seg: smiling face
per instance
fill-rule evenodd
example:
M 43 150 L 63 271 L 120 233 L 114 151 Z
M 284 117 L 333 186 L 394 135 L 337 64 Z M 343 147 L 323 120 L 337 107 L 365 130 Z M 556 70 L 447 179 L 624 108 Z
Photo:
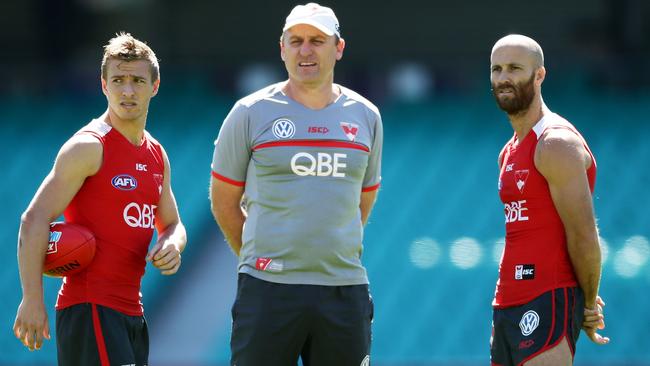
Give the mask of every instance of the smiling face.
M 124 121 L 145 121 L 150 100 L 157 93 L 159 85 L 159 79 L 154 81 L 151 70 L 151 64 L 146 60 L 141 60 L 127 61 L 119 59 L 108 59 L 106 67 L 106 76 L 102 80 L 102 89 L 108 100 L 109 112 Z
M 296 82 L 305 86 L 316 87 L 324 84 L 333 82 L 333 72 L 336 61 L 340 60 L 342 56 L 345 44 L 343 39 L 339 39 L 338 44 L 336 36 L 328 36 L 324 33 L 311 25 L 299 24 L 290 28 L 284 33 L 280 44 L 281 52 L 281 57 L 285 64 L 291 82 Z

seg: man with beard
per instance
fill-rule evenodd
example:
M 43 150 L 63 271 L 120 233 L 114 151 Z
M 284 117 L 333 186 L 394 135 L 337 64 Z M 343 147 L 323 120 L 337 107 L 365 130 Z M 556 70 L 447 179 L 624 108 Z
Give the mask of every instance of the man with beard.
M 546 74 L 542 49 L 533 39 L 520 35 L 509 35 L 496 42 L 491 52 L 491 85 L 497 104 L 507 114 L 515 133 L 499 154 L 499 195 L 505 207 L 506 241 L 495 292 L 491 352 L 492 365 L 571 365 L 580 328 L 597 344 L 607 344 L 609 339 L 598 334 L 596 330 L 604 328 L 603 302 L 598 295 L 601 266 L 601 256 L 592 202 L 596 171 L 596 161 L 586 142 L 573 125 L 547 108 L 541 96 L 541 86 Z

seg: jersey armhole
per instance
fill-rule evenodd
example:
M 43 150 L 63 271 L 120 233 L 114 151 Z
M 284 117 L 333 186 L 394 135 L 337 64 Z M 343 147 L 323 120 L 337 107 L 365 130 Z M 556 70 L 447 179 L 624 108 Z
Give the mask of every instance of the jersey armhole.
M 91 130 L 82 130 L 77 132 L 73 135 L 89 135 L 96 138 L 102 145 L 103 147 L 104 145 L 104 136 L 103 136 L 96 132 Z
M 542 132 L 540 136 L 543 136 L 548 130 L 555 129 L 562 129 L 567 130 L 571 132 L 578 137 L 584 147 L 589 155 L 591 160 L 591 165 L 587 170 L 591 169 L 596 167 L 596 160 L 594 155 L 588 145 L 585 139 L 576 129 L 569 126 L 561 125 L 552 125 L 545 128 Z
M 102 147 L 102 153 L 101 164 L 97 171 L 92 175 L 90 176 L 95 176 L 99 174 L 102 170 L 103 169 L 106 156 L 105 155 L 105 145 L 104 136 L 100 134 L 95 131 L 89 130 L 80 130 L 74 134 L 74 136 L 81 135 L 87 135 L 91 136 L 95 138 L 101 143 Z

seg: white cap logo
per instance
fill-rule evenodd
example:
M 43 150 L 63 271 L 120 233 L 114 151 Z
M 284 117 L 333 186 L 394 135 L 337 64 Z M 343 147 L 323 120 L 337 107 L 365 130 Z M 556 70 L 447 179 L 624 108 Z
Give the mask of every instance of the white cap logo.
M 309 3 L 305 5 L 299 5 L 293 8 L 286 20 L 283 32 L 292 27 L 298 24 L 305 24 L 313 26 L 329 36 L 335 35 L 340 37 L 339 22 L 331 8 L 322 6 L 316 3 Z

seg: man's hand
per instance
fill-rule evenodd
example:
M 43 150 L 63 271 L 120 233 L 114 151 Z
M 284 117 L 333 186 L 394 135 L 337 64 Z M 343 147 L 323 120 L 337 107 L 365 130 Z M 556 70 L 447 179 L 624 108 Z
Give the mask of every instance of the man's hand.
M 169 240 L 165 240 L 164 242 L 158 241 L 150 250 L 146 257 L 146 261 L 151 261 L 154 266 L 161 270 L 162 275 L 171 275 L 177 272 L 181 264 L 181 256 L 180 245 Z
M 601 330 L 605 328 L 603 308 L 605 304 L 601 297 L 597 295 L 595 308 L 584 308 L 584 318 L 582 326 L 583 329 L 589 338 L 595 343 L 601 345 L 609 343 L 610 339 L 599 334 L 596 330 Z
M 50 340 L 50 333 L 49 329 L 48 318 L 43 301 L 39 300 L 27 300 L 24 297 L 19 306 L 13 328 L 15 336 L 31 351 L 40 349 L 43 342 L 43 338 Z

